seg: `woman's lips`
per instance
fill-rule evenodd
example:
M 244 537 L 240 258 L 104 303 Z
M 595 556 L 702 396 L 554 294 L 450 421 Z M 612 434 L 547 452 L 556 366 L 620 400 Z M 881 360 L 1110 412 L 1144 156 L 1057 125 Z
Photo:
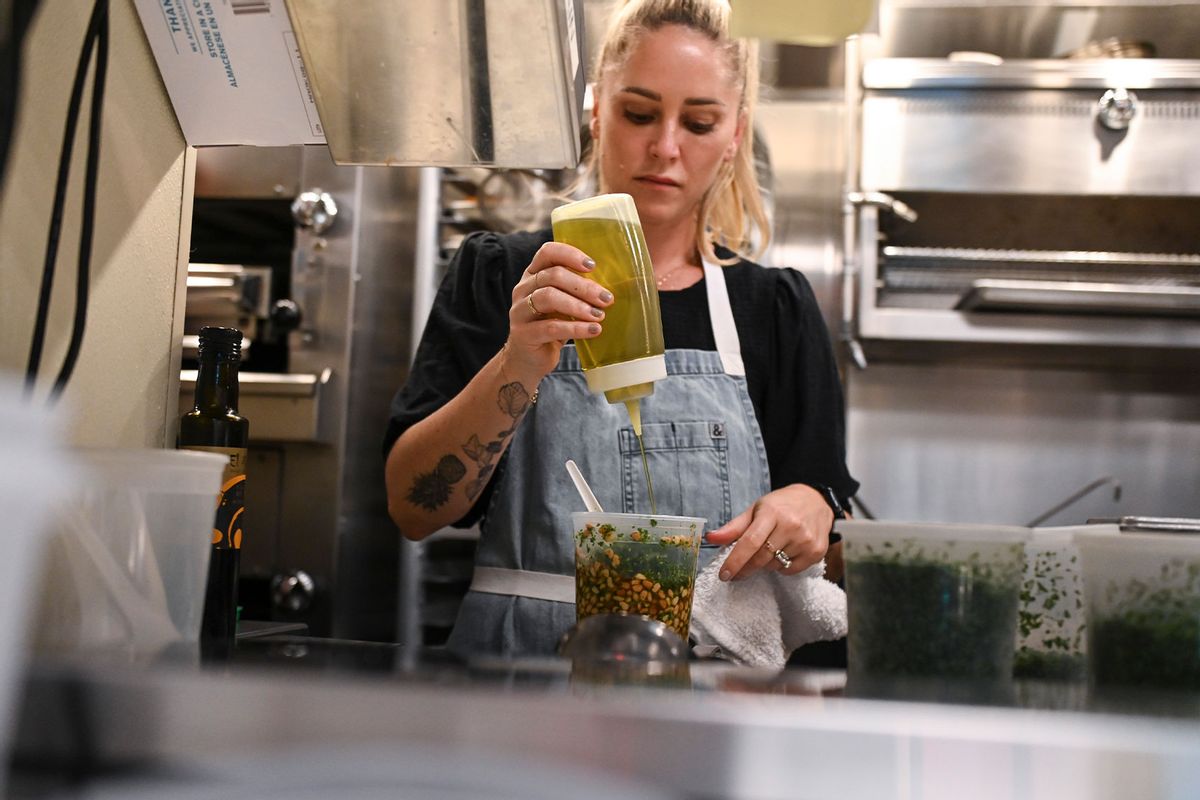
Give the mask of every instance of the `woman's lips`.
M 635 179 L 640 182 L 648 184 L 653 186 L 665 188 L 678 188 L 681 184 L 671 179 L 663 176 L 651 175 L 644 175 Z

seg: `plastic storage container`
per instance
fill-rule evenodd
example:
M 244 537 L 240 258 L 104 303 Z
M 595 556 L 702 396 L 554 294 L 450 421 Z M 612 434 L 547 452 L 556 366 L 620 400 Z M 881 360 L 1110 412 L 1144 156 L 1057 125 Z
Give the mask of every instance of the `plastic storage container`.
M 578 248 L 594 260 L 597 265 L 589 276 L 614 294 L 614 304 L 607 310 L 600 337 L 576 341 L 582 369 L 591 392 L 604 393 L 610 404 L 639 399 L 653 393 L 653 382 L 666 377 L 663 337 L 658 296 L 651 262 L 634 202 L 628 194 L 606 194 L 558 207 L 551 214 L 554 239 Z
M 665 623 L 687 641 L 699 550 L 706 520 L 699 518 L 596 512 L 572 513 L 576 551 L 576 597 L 577 621 L 596 614 L 621 613 L 640 614 Z
M 933 678 L 1002 679 L 1012 676 L 1018 605 L 1025 562 L 1024 548 L 1030 529 L 1016 527 L 839 521 L 836 529 L 843 534 L 848 612 L 848 663 L 850 676 L 907 676 Z
M 46 542 L 49 537 L 47 524 L 52 508 L 75 486 L 77 475 L 68 456 L 57 448 L 56 424 L 53 416 L 43 409 L 24 404 L 19 383 L 0 374 L 0 535 L 5 547 L 0 563 L 0 750 L 6 751 L 13 726 L 12 712 L 25 654 L 25 644 L 30 606 L 36 593 Z M 4 783 L 6 770 L 0 770 L 0 796 L 6 796 Z
M 1095 683 L 1200 689 L 1200 535 L 1091 532 L 1076 535 L 1082 557 L 1088 614 L 1088 660 L 1090 673 Z
M 1034 529 L 1026 547 L 1026 563 L 1020 598 L 1021 602 L 1018 614 L 1018 635 L 1013 674 L 1019 678 L 1068 679 L 1082 677 L 1086 672 L 1085 602 L 1082 561 L 1074 537 L 1075 533 L 1086 530 L 1089 526 Z
M 211 546 L 214 509 L 226 456 L 215 454 L 168 450 L 116 450 L 94 449 L 74 452 L 84 470 L 82 489 L 64 505 L 56 519 L 56 534 L 51 543 L 39 613 L 38 646 L 56 651 L 126 644 L 136 650 L 153 650 L 175 641 L 193 642 L 198 639 Z

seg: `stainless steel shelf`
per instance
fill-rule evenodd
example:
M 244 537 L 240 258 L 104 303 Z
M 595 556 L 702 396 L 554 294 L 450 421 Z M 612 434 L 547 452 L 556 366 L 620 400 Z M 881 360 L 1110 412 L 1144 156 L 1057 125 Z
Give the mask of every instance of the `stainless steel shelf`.
M 332 378 L 332 370 L 326 369 L 319 374 L 304 373 L 296 374 L 244 372 L 239 374 L 239 412 L 251 420 L 250 441 L 306 442 L 321 441 L 320 419 L 323 393 Z M 180 413 L 193 408 L 197 370 L 180 370 Z
M 1098 59 L 1092 60 L 1038 59 L 1008 61 L 1000 64 L 988 64 L 924 58 L 887 58 L 868 61 L 863 68 L 863 87 L 869 90 L 943 89 L 1101 89 L 1117 87 L 1129 89 L 1200 89 L 1200 61 L 1180 59 Z

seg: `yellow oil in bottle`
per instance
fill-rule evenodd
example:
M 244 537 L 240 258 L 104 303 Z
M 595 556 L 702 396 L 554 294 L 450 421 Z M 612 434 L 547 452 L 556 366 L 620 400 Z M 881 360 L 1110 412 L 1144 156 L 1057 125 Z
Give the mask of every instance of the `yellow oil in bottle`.
M 664 353 L 658 296 L 652 278 L 653 272 L 641 227 L 621 220 L 601 218 L 574 218 L 554 221 L 554 236 L 557 241 L 568 243 L 587 253 L 597 264 L 589 276 L 612 292 L 615 300 L 607 310 L 601 335 L 592 339 L 576 340 L 576 347 L 584 370 Z

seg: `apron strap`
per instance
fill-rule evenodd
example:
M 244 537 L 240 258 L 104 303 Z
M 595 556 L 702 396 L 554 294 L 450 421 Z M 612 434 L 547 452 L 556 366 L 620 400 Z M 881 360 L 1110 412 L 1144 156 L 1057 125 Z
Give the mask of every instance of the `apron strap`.
M 477 565 L 474 569 L 474 574 L 470 588 L 471 591 L 531 598 L 566 603 L 575 603 L 575 576 L 533 571 L 481 566 Z
M 739 336 L 735 325 L 722 267 L 705 260 L 703 265 L 706 281 L 707 298 L 715 343 L 726 375 L 745 376 L 745 369 L 741 352 Z

